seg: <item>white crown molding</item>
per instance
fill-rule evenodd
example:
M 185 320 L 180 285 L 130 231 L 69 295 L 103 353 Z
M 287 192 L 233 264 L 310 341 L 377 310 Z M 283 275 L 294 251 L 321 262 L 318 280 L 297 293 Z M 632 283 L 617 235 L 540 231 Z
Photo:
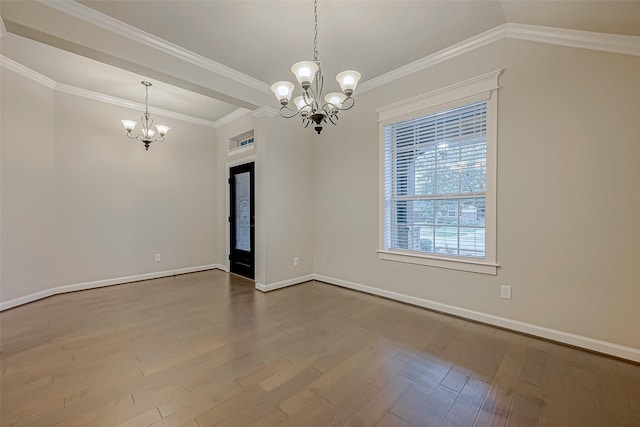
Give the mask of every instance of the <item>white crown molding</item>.
M 140 111 L 144 110 L 145 106 L 142 104 L 100 93 L 77 87 L 63 83 L 57 82 L 7 57 L 0 55 L 0 65 L 49 88 L 60 92 L 82 97 L 93 100 Z M 150 112 L 166 117 L 213 128 L 218 126 L 216 122 L 172 111 L 150 106 L 149 108 Z
M 505 24 L 484 32 L 413 62 L 381 75 L 363 82 L 358 89 L 359 93 L 381 86 L 432 66 L 499 40 L 505 37 L 507 30 L 506 24 Z
M 234 120 L 240 117 L 241 117 L 250 111 L 250 110 L 243 108 L 238 108 L 215 122 L 214 123 L 215 127 L 218 128 L 229 123 Z
M 360 84 L 358 92 L 362 93 L 430 67 L 504 38 L 510 38 L 563 46 L 601 51 L 627 55 L 640 56 L 640 36 L 618 35 L 512 23 L 506 23 L 491 29 L 389 72 L 367 80 Z M 79 19 L 135 41 L 146 45 L 202 68 L 266 93 L 271 93 L 268 84 L 160 38 L 94 10 L 72 0 L 35 0 L 42 4 Z M 276 116 L 278 111 L 269 107 L 262 107 L 254 111 L 254 116 L 259 118 L 263 115 Z M 0 16 L 0 37 L 6 32 Z M 220 125 L 226 124 L 224 116 Z
M 54 89 L 56 85 L 55 81 L 13 60 L 3 55 L 0 55 L 0 66 L 8 69 L 40 84 L 51 89 Z
M 86 98 L 101 102 L 107 103 L 133 109 L 139 111 L 144 111 L 145 105 L 123 99 L 100 93 L 62 83 L 56 83 L 55 88 L 57 91 Z M 208 120 L 180 113 L 155 107 L 149 106 L 149 111 L 162 116 L 213 128 L 216 127 L 215 122 Z
M 274 117 L 278 115 L 278 110 L 271 107 L 266 106 L 262 106 L 252 111 L 252 113 L 256 119 L 264 116 L 270 117 Z
M 640 36 L 621 35 L 591 32 L 521 24 L 507 24 L 506 37 L 512 38 L 577 48 L 581 48 L 606 52 L 636 56 L 640 56 Z
M 225 77 L 265 93 L 270 93 L 270 88 L 268 84 L 231 68 L 151 34 L 76 2 L 71 0 L 36 0 L 40 3 L 64 13 L 134 41 L 148 46 L 197 66 Z
M 494 42 L 506 38 L 510 38 L 570 47 L 587 49 L 627 55 L 640 56 L 640 36 L 618 35 L 529 25 L 513 23 L 501 25 L 472 37 L 413 62 L 386 73 L 363 82 L 359 87 L 358 94 L 391 82 Z

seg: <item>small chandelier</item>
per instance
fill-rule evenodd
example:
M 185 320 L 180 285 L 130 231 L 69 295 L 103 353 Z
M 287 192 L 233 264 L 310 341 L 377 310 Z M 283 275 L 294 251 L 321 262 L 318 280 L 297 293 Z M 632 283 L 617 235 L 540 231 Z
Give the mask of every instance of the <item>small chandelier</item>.
M 134 135 L 132 132 L 137 124 L 137 122 L 132 120 L 121 120 L 121 121 L 127 132 L 127 136 L 131 139 L 135 139 L 143 142 L 147 151 L 148 151 L 150 144 L 156 142 L 164 142 L 164 138 L 170 127 L 163 125 L 156 125 L 157 132 L 151 128 L 153 121 L 148 111 L 148 88 L 153 84 L 147 81 L 142 81 L 141 84 L 145 86 L 146 93 L 145 100 L 145 112 L 141 118 L 142 126 L 142 130 L 138 135 Z
M 281 105 L 280 115 L 285 118 L 291 118 L 299 115 L 305 128 L 311 123 L 315 123 L 315 129 L 319 135 L 322 128 L 322 123 L 328 123 L 337 124 L 339 111 L 348 110 L 354 106 L 355 102 L 352 96 L 361 76 L 359 72 L 351 70 L 344 71 L 338 74 L 336 78 L 342 90 L 342 93 L 334 92 L 327 94 L 324 98 L 325 103 L 322 103 L 323 77 L 318 57 L 317 44 L 318 27 L 317 0 L 314 0 L 314 56 L 313 61 L 302 61 L 293 65 L 291 70 L 300 84 L 303 91 L 302 95 L 294 98 L 295 110 L 288 105 L 294 91 L 294 84 L 287 81 L 281 81 L 272 85 L 271 89 Z

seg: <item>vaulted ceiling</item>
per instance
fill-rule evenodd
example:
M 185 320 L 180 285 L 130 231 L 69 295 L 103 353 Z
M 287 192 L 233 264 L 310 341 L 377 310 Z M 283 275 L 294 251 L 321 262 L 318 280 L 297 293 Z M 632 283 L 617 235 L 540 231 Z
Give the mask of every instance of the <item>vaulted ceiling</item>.
M 137 102 L 143 101 L 142 78 L 155 82 L 150 98 L 151 105 L 216 122 L 239 107 L 252 108 L 262 105 L 276 106 L 267 88 L 276 80 L 293 80 L 289 68 L 295 62 L 313 57 L 313 2 L 309 0 L 283 1 L 135 1 L 108 0 L 60 1 L 3 0 L 0 4 L 0 13 L 9 34 L 0 39 L 0 54 L 61 83 Z M 318 6 L 318 50 L 324 73 L 328 79 L 344 69 L 360 70 L 364 82 L 504 24 L 512 23 L 614 34 L 640 36 L 640 1 L 376 1 L 320 0 Z

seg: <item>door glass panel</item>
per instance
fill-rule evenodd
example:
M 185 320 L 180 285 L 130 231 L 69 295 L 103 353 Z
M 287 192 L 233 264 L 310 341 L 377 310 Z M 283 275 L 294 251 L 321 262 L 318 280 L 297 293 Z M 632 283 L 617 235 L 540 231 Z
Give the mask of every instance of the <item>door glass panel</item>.
M 250 201 L 250 172 L 244 172 L 236 175 L 235 176 L 235 249 L 247 251 L 251 251 L 250 230 L 250 225 L 251 221 L 250 214 L 251 210 Z

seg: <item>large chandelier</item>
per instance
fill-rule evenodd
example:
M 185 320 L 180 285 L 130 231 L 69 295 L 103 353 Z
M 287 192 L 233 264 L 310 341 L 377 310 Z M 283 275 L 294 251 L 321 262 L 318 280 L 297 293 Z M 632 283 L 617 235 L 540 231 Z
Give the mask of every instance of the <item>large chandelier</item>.
M 141 84 L 145 86 L 146 93 L 145 100 L 145 112 L 141 118 L 142 126 L 141 132 L 136 135 L 132 133 L 138 122 L 131 120 L 121 120 L 121 121 L 127 132 L 129 138 L 138 140 L 144 143 L 147 152 L 150 144 L 156 142 L 164 142 L 164 138 L 170 127 L 159 124 L 155 126 L 156 130 L 151 129 L 153 122 L 148 110 L 148 88 L 153 85 L 147 81 L 142 81 Z
M 319 135 L 322 129 L 322 123 L 328 123 L 337 124 L 339 111 L 351 109 L 356 104 L 352 96 L 361 76 L 359 72 L 352 70 L 344 71 L 338 74 L 336 78 L 342 90 L 342 93 L 334 92 L 327 94 L 322 102 L 323 78 L 317 48 L 318 25 L 317 6 L 317 0 L 314 0 L 314 54 L 313 61 L 304 61 L 298 62 L 292 66 L 291 70 L 302 87 L 302 95 L 294 98 L 295 109 L 290 107 L 289 103 L 294 90 L 294 84 L 287 81 L 281 81 L 272 85 L 271 89 L 281 105 L 280 115 L 285 118 L 290 118 L 300 115 L 305 128 L 311 123 L 315 123 L 315 129 Z

